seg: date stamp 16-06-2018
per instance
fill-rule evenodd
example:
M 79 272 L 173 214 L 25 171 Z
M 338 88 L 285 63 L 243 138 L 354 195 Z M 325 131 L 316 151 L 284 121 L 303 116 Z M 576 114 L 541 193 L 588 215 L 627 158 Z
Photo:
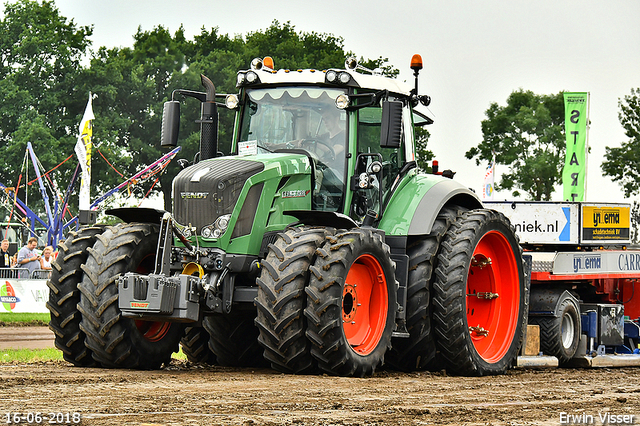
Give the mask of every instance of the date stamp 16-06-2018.
M 24 412 L 4 412 L 0 420 L 0 424 L 42 424 L 69 425 L 80 424 L 82 419 L 80 412 Z

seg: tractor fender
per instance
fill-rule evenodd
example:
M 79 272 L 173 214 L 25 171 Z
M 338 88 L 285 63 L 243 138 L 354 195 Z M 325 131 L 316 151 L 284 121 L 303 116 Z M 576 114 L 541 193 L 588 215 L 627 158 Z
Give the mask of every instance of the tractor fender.
M 448 204 L 461 206 L 470 209 L 482 208 L 482 204 L 479 198 L 472 190 L 453 180 L 435 175 L 414 174 L 407 176 L 392 196 L 383 214 L 379 227 L 385 230 L 388 235 L 425 235 L 429 234 L 437 216 L 444 206 Z
M 572 300 L 579 312 L 580 305 L 578 299 L 569 291 L 562 288 L 545 287 L 539 286 L 533 286 L 530 296 L 529 315 L 531 317 L 539 316 L 550 317 L 557 317 L 560 315 L 559 308 L 560 302 L 568 298 Z
M 126 223 L 130 223 L 134 222 L 139 223 L 160 224 L 163 216 L 166 212 L 165 210 L 149 208 L 141 208 L 126 207 L 122 208 L 107 209 L 104 213 L 117 217 Z
M 299 220 L 299 223 L 311 226 L 318 226 L 333 227 L 345 229 L 351 229 L 358 228 L 358 224 L 348 216 L 340 213 L 334 212 L 299 210 L 289 210 L 284 212 L 285 215 L 292 216 Z

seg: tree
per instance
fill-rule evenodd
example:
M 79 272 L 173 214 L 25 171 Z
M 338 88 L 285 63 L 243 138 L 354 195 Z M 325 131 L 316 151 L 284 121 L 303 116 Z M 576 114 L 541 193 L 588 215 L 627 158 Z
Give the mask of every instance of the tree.
M 4 17 L 0 22 L 0 91 L 3 95 L 3 101 L 0 105 L 0 142 L 3 147 L 4 164 L 0 172 L 0 181 L 10 186 L 17 182 L 28 141 L 32 143 L 44 167 L 54 167 L 73 151 L 77 126 L 83 112 L 88 93 L 77 91 L 77 80 L 81 71 L 81 60 L 87 54 L 93 29 L 88 26 L 77 26 L 73 21 L 61 16 L 53 1 L 20 0 L 5 5 Z M 68 179 L 73 166 L 66 164 L 58 170 Z M 39 199 L 38 191 L 33 191 L 34 197 Z M 18 193 L 24 198 L 24 189 Z
M 425 127 L 415 127 L 415 139 L 416 161 L 419 169 L 427 173 L 431 173 L 431 167 L 428 162 L 434 158 L 433 152 L 427 149 L 427 145 L 430 134 Z
M 619 183 L 623 188 L 626 197 L 640 193 L 640 151 L 638 147 L 640 143 L 640 88 L 636 89 L 631 89 L 631 94 L 624 97 L 619 103 L 620 110 L 618 116 L 621 123 L 629 140 L 622 143 L 620 147 L 606 147 L 605 160 L 601 165 L 604 175 L 611 176 L 613 181 Z
M 482 121 L 483 142 L 469 150 L 464 155 L 469 159 L 475 158 L 477 166 L 483 161 L 490 162 L 495 152 L 496 163 L 507 165 L 510 171 L 503 174 L 497 189 L 513 190 L 512 194 L 519 197 L 521 189 L 532 200 L 550 200 L 556 184 L 561 183 L 565 151 L 564 120 L 564 107 L 563 92 L 550 95 L 539 95 L 521 89 L 511 93 L 507 100 L 507 106 L 500 106 L 496 103 L 492 103 L 485 113 L 488 119 Z

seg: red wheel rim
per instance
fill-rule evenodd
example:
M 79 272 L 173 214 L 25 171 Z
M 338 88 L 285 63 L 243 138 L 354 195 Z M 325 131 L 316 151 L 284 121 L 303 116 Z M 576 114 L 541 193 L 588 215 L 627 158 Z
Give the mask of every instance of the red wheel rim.
M 145 321 L 139 320 L 135 320 L 135 324 L 138 330 L 147 341 L 154 342 L 160 341 L 166 335 L 169 330 L 171 326 L 171 322 Z
M 383 335 L 387 319 L 388 303 L 387 284 L 383 269 L 377 259 L 371 255 L 366 254 L 357 258 L 351 267 L 346 277 L 342 300 L 342 310 L 343 328 L 346 339 L 356 353 L 366 355 L 374 351 Z
M 147 341 L 154 342 L 162 340 L 168 332 L 171 326 L 170 322 L 147 321 L 139 320 L 134 320 L 136 327 L 141 334 Z M 142 274 L 147 274 L 153 270 L 153 262 L 155 258 L 155 254 L 150 254 L 142 259 L 135 272 Z
M 492 363 L 500 361 L 507 353 L 515 336 L 518 324 L 520 301 L 520 295 L 518 265 L 511 246 L 505 236 L 497 231 L 491 231 L 483 236 L 474 251 L 467 279 L 466 306 L 467 312 L 467 321 L 471 338 L 474 346 L 479 355 L 486 361 Z

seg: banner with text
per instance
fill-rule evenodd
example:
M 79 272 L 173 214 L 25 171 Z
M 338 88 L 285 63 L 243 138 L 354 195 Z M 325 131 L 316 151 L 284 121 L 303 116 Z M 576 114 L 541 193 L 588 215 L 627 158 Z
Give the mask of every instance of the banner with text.
M 80 210 L 90 210 L 90 199 L 91 164 L 92 142 L 92 120 L 95 118 L 93 113 L 91 93 L 81 122 L 79 126 L 79 136 L 75 148 L 81 168 L 81 184 L 79 194 L 79 206 Z
M 588 115 L 588 92 L 564 92 L 564 98 L 565 112 L 566 154 L 565 165 L 563 171 L 563 199 L 566 201 L 584 201 L 586 172 L 586 150 Z

